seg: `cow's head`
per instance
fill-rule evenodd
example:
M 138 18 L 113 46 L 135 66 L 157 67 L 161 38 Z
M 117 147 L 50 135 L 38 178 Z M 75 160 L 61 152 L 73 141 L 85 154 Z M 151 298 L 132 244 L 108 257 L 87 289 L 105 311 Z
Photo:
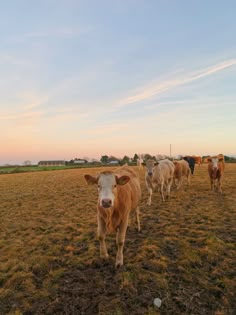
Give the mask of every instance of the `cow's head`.
M 111 172 L 106 171 L 101 173 L 96 177 L 89 175 L 84 175 L 86 182 L 91 185 L 92 184 L 96 184 L 98 188 L 98 191 L 99 195 L 98 199 L 99 206 L 103 207 L 104 208 L 109 208 L 114 206 L 114 202 L 117 194 L 117 185 L 124 185 L 129 182 L 130 178 L 129 176 L 124 175 L 119 177 L 119 176 Z
M 146 172 L 149 177 L 152 177 L 153 173 L 154 167 L 160 163 L 156 162 L 152 159 L 148 159 L 147 161 L 142 163 L 142 165 L 146 168 Z
M 216 175 L 218 169 L 218 165 L 219 159 L 217 158 L 210 158 L 212 157 L 208 158 L 208 164 L 209 162 L 211 169 L 212 167 L 212 171 L 213 175 Z

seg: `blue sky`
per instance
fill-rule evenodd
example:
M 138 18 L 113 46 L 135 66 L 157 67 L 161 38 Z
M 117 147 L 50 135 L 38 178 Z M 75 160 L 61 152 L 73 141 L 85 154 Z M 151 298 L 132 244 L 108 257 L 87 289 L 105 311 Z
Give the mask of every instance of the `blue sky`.
M 26 160 L 34 162 L 46 159 L 71 159 L 77 157 L 99 158 L 105 154 L 120 157 L 127 155 L 132 156 L 136 153 L 168 154 L 171 143 L 173 155 L 182 154 L 206 155 L 222 153 L 226 155 L 236 154 L 236 88 L 236 21 L 235 17 L 236 1 L 190 1 L 184 0 L 166 1 L 69 1 L 52 0 L 30 1 L 12 1 L 1 3 L 0 10 L 0 138 L 2 146 L 0 164 L 11 163 L 21 163 Z

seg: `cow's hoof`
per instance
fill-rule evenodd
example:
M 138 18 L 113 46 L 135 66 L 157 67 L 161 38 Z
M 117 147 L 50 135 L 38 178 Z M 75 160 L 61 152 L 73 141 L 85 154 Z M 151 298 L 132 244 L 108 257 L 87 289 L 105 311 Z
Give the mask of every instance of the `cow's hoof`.
M 108 259 L 109 257 L 109 255 L 107 254 L 103 254 L 105 255 L 100 255 L 100 258 L 103 259 Z
M 115 264 L 116 269 L 120 269 L 123 265 L 124 264 L 120 262 Z
M 115 266 L 117 269 L 122 267 L 123 265 L 123 259 L 117 259 L 115 265 Z

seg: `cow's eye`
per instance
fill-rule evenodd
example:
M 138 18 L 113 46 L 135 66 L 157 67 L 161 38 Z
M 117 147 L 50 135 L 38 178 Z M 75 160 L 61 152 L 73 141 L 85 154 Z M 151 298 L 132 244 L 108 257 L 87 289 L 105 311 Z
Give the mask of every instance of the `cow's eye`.
M 115 188 L 118 186 L 115 184 L 114 187 Z
M 100 189 L 100 185 L 96 186 L 99 188 L 97 189 Z

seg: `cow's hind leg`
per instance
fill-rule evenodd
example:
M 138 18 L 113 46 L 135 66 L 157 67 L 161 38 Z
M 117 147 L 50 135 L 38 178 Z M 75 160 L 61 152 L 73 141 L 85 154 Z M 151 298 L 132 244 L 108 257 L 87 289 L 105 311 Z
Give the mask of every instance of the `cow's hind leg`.
M 187 184 L 190 185 L 191 177 L 191 170 L 189 169 L 187 176 Z
M 172 178 L 170 179 L 169 179 L 166 187 L 167 197 L 168 198 L 170 198 L 170 194 L 172 182 Z
M 178 180 L 177 185 L 177 190 L 179 190 L 182 184 L 183 179 L 182 175 Z

